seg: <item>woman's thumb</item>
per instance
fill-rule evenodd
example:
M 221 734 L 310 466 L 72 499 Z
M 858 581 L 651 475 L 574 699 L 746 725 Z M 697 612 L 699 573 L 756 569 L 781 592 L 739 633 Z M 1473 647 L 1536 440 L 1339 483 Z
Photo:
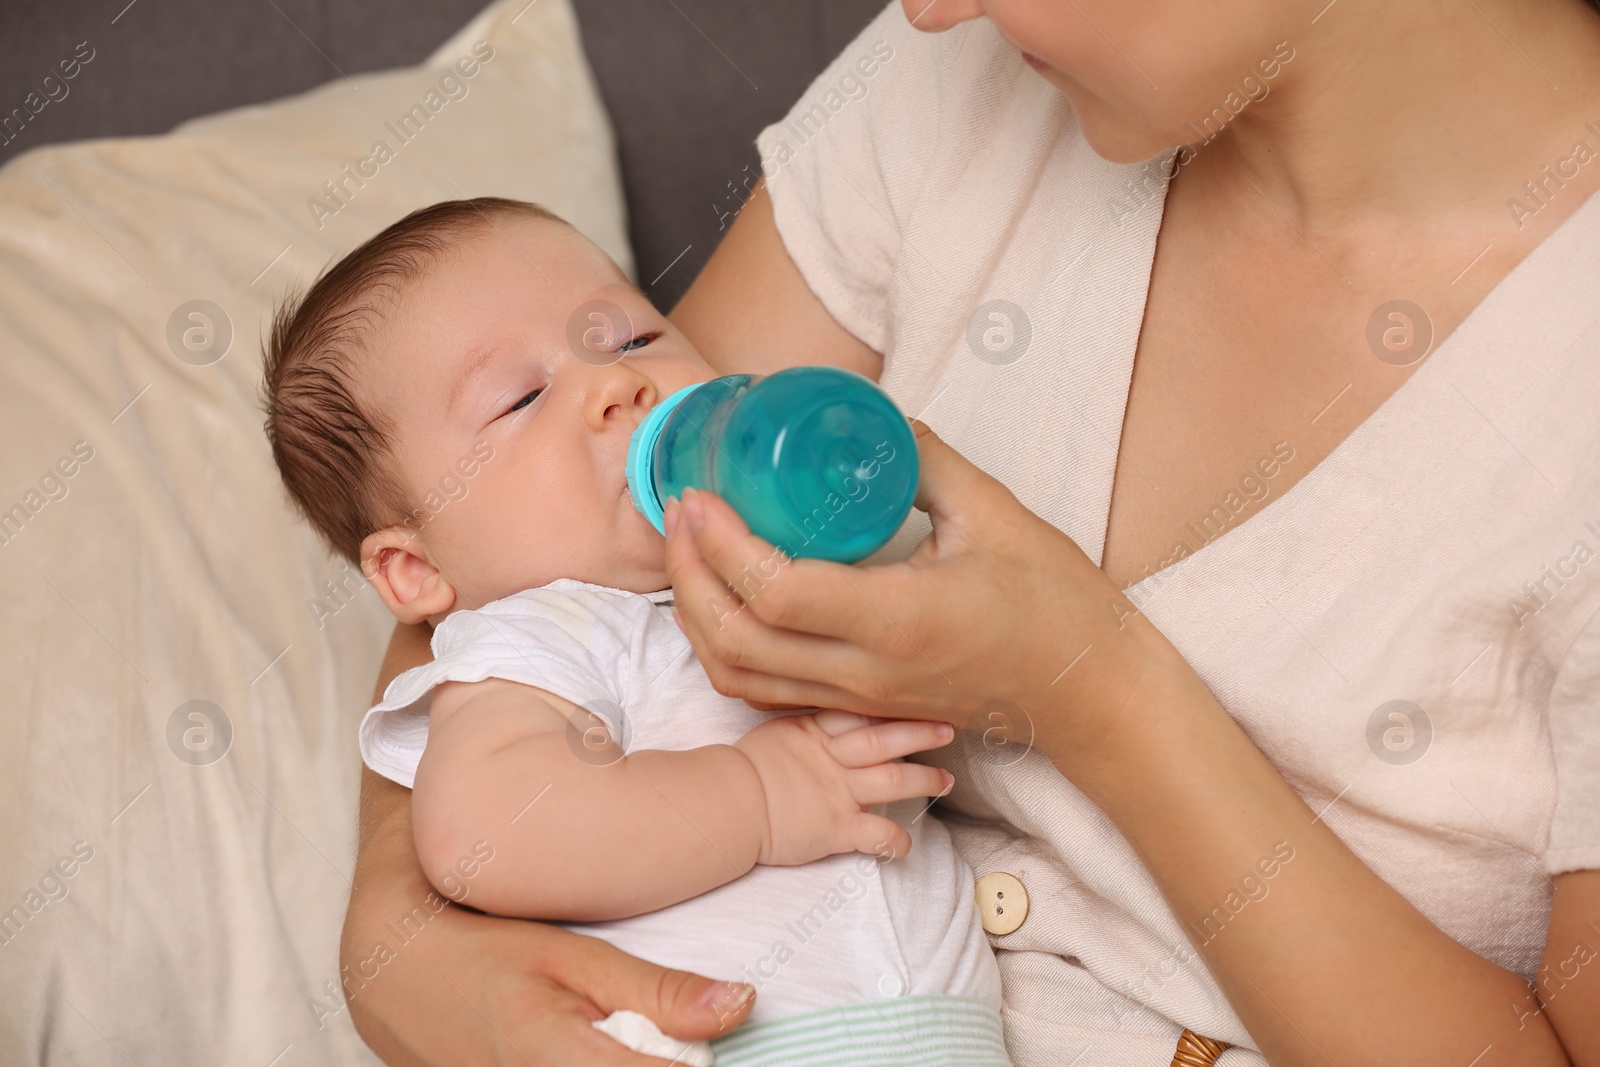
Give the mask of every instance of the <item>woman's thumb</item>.
M 627 1008 L 650 1017 L 664 1033 L 688 1041 L 713 1039 L 729 1032 L 741 1024 L 753 1005 L 755 990 L 750 984 L 718 981 L 688 972 L 663 968 L 600 941 L 581 975 L 573 973 L 574 991 L 583 993 L 605 1013 Z
M 994 480 L 946 443 L 927 424 L 912 418 L 911 424 L 919 449 L 919 480 L 913 506 L 926 512 L 937 523 L 955 519 L 963 505 L 971 506 L 971 495 L 980 483 Z

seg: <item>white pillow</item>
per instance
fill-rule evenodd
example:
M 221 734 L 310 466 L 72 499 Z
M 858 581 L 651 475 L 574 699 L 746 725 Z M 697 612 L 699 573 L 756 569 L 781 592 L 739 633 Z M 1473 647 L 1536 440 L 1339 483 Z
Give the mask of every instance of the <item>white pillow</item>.
M 0 674 L 8 683 L 0 766 L 0 1063 L 295 1065 L 372 1063 L 338 997 L 337 941 L 353 869 L 359 760 L 355 735 L 392 621 L 358 573 L 327 554 L 288 507 L 264 437 L 258 400 L 261 341 L 277 299 L 405 212 L 438 200 L 492 193 L 537 201 L 572 221 L 634 276 L 612 136 L 568 0 L 509 0 L 493 6 L 417 68 L 340 78 L 300 96 L 192 121 L 163 137 L 104 140 L 32 150 L 0 170 L 0 570 L 4 575 Z

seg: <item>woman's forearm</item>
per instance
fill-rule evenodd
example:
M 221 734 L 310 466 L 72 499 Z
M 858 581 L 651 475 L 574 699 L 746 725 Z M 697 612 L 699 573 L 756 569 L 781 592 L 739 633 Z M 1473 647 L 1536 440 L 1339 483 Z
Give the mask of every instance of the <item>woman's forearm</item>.
M 350 913 L 356 912 L 355 901 L 364 884 L 405 885 L 419 895 L 432 890 L 417 856 L 413 840 L 410 790 L 363 766 L 361 774 L 357 855 Z M 389 683 L 401 672 L 431 660 L 431 628 L 425 625 L 397 625 L 384 655 L 372 700 L 378 703 Z M 348 941 L 352 933 L 348 915 L 343 938 Z
M 358 848 L 352 894 L 360 892 L 365 883 L 379 883 L 391 886 L 401 882 L 413 886 L 422 894 L 433 890 L 415 852 L 410 808 L 411 791 L 364 766 L 362 770 Z
M 432 660 L 431 645 L 432 628 L 425 624 L 397 624 L 385 652 L 372 698 L 373 705 L 381 702 L 385 691 L 392 680 L 404 671 Z
M 427 907 L 429 896 L 437 898 L 420 865 L 412 841 L 409 790 L 363 766 L 361 779 L 358 852 L 350 899 L 341 935 L 340 966 L 344 995 L 359 1036 L 391 1067 L 409 1067 L 425 1062 L 412 1055 L 377 1013 L 369 1012 L 361 994 L 370 981 L 363 973 L 363 967 L 370 968 L 374 945 L 392 938 L 382 927 L 393 915 L 380 912 L 379 903 L 392 900 L 396 894 Z M 409 909 L 389 907 L 388 911 L 405 916 Z
M 363 883 L 402 884 L 425 894 L 431 888 L 414 849 L 410 790 L 363 766 L 361 774 L 356 865 L 352 898 L 358 894 Z M 373 703 L 380 702 L 386 687 L 398 674 L 431 660 L 431 628 L 425 625 L 400 625 L 396 626 L 382 662 L 373 695 Z M 347 915 L 345 939 L 351 934 Z
M 1275 1065 L 1390 1062 L 1414 1065 L 1566 1064 L 1567 1059 L 1522 978 L 1493 965 L 1446 936 L 1360 861 L 1299 797 L 1190 670 L 1176 666 L 1150 675 L 1091 755 L 1078 746 L 1041 736 L 1047 756 L 1109 815 L 1149 869 L 1176 915 L 1267 1059 Z
M 410 808 L 411 791 L 363 766 L 361 770 L 356 864 L 340 944 L 341 976 L 356 973 L 356 980 L 343 983 L 351 1018 L 363 1040 L 391 1067 L 408 1067 L 425 1062 L 410 1054 L 377 1014 L 367 1011 L 360 995 L 360 969 L 375 943 L 382 939 L 381 926 L 390 916 L 377 914 L 369 904 L 399 893 L 409 900 L 424 901 L 432 890 L 415 852 Z M 372 700 L 379 702 L 386 687 L 398 674 L 431 658 L 431 628 L 424 625 L 397 625 L 384 655 Z

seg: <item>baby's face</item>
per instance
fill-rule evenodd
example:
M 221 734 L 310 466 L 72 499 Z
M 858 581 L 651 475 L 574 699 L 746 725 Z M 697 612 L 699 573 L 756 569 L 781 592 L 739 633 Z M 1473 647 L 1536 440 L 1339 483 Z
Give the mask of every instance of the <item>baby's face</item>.
M 531 217 L 496 217 L 493 232 L 462 238 L 421 279 L 408 285 L 401 306 L 380 329 L 376 342 L 383 355 L 361 371 L 362 392 L 397 427 L 398 471 L 412 500 L 423 507 L 419 544 L 457 593 L 456 608 L 469 608 L 564 577 L 640 592 L 667 588 L 663 538 L 631 503 L 624 467 L 631 434 L 652 407 L 679 389 L 717 376 L 686 339 L 630 284 L 605 252 L 566 225 Z M 581 307 L 608 300 L 613 314 L 574 318 Z

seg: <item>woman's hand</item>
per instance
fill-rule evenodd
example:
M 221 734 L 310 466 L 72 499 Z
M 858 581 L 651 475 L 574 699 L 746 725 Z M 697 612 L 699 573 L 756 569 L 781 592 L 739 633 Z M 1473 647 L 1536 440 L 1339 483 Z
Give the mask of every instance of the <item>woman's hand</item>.
M 854 566 L 807 558 L 791 559 L 752 532 L 727 503 L 712 493 L 692 492 L 667 507 L 667 562 L 682 626 L 718 691 L 753 703 L 834 707 L 882 717 L 933 719 L 972 729 L 981 706 L 1003 700 L 1030 715 L 1045 706 L 1071 707 L 1074 721 L 1049 724 L 1060 736 L 1050 749 L 1083 751 L 1149 675 L 1188 668 L 1160 635 L 1069 537 L 1025 508 L 1005 486 L 963 458 L 923 423 L 913 420 L 922 470 L 915 505 L 929 513 L 934 530 L 904 563 Z
M 688 1041 L 719 1037 L 743 1021 L 751 1003 L 736 1004 L 741 989 L 639 960 L 603 941 L 541 923 L 489 916 L 442 900 L 427 881 L 412 844 L 408 789 L 363 769 L 363 840 L 339 954 L 345 997 L 358 1033 L 391 1067 L 511 1065 L 530 1067 L 666 1067 L 667 1060 L 636 1054 L 590 1024 L 623 1007 L 650 1016 L 664 1032 Z M 401 943 L 393 931 L 403 922 L 419 931 Z

